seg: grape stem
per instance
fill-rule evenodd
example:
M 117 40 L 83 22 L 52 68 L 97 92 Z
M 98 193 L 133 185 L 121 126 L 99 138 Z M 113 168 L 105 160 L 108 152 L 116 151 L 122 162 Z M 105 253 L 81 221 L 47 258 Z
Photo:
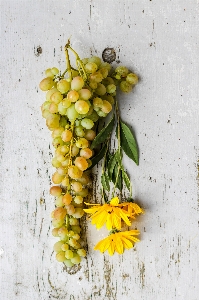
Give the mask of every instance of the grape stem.
M 87 75 L 83 64 L 79 56 L 75 50 L 70 46 L 70 40 L 68 40 L 68 42 L 65 46 L 65 50 L 68 49 L 70 49 L 73 54 L 75 55 L 76 59 L 76 63 L 80 73 L 85 80 L 87 80 Z M 83 70 L 83 75 L 82 73 Z
M 69 74 L 70 82 L 72 81 L 72 74 L 70 61 L 67 47 L 65 45 L 65 53 L 66 57 L 67 69 L 66 69 Z

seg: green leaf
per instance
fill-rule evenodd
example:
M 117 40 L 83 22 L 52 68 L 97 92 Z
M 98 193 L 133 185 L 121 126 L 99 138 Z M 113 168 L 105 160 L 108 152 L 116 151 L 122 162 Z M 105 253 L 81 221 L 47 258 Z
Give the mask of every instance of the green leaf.
M 110 121 L 107 125 L 107 126 L 103 128 L 95 138 L 92 143 L 91 145 L 91 149 L 95 148 L 98 145 L 104 142 L 108 137 L 112 131 L 114 126 L 115 116 L 113 115 L 112 119 Z
M 117 179 L 117 182 L 116 187 L 120 190 L 122 190 L 123 185 L 122 182 L 122 172 L 120 168 L 120 166 L 117 162 L 116 164 L 113 171 L 112 177 L 112 181 L 115 185 Z
M 109 179 L 107 174 L 105 173 L 103 174 L 102 174 L 101 178 L 101 182 L 104 190 L 110 191 Z
M 119 151 L 116 151 L 112 156 L 109 161 L 108 166 L 108 172 L 109 178 L 112 182 L 112 177 L 114 169 L 116 164 L 121 162 L 121 157 L 120 159 Z
M 120 169 L 118 176 L 118 178 L 116 186 L 121 192 L 123 188 L 122 174 L 122 171 Z
M 87 169 L 89 169 L 93 168 L 104 156 L 106 152 L 107 147 L 107 143 L 105 143 L 98 154 L 95 156 L 91 158 L 92 165 Z
M 125 184 L 129 191 L 130 191 L 131 187 L 131 184 L 130 179 L 127 173 L 123 170 L 122 171 L 122 177 L 125 183 Z
M 120 129 L 121 146 L 128 157 L 132 159 L 138 166 L 139 163 L 139 158 L 138 147 L 135 138 L 132 133 L 129 127 L 126 125 L 121 121 L 120 120 L 120 125 L 121 131 Z

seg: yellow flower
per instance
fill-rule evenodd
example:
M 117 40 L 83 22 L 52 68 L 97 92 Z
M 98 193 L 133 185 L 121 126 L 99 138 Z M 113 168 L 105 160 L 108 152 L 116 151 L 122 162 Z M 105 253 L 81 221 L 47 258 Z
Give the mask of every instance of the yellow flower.
M 142 213 L 143 215 L 144 211 L 144 210 L 139 207 L 136 203 L 128 202 L 122 202 L 124 203 L 120 203 L 118 206 L 125 210 L 130 214 L 130 218 L 135 219 L 135 215 L 138 215 Z
M 88 205 L 92 205 L 93 207 L 89 209 L 84 209 L 85 212 L 91 214 L 92 224 L 95 224 L 97 229 L 100 229 L 106 222 L 106 226 L 108 230 L 111 230 L 112 228 L 121 229 L 121 223 L 122 219 L 126 224 L 126 225 L 131 226 L 131 222 L 128 218 L 135 219 L 135 215 L 137 215 L 144 212 L 137 204 L 128 202 L 120 203 L 119 205 L 119 201 L 118 197 L 114 197 L 110 202 L 110 204 L 105 204 L 101 206 L 100 204 L 93 204 L 85 203 Z
M 137 230 L 129 230 L 131 231 L 119 232 L 113 233 L 106 238 L 102 240 L 95 246 L 94 250 L 98 250 L 103 253 L 104 252 L 107 250 L 108 250 L 109 255 L 113 255 L 115 251 L 120 254 L 122 254 L 123 253 L 125 249 L 129 249 L 133 247 L 135 242 L 139 242 L 140 240 L 134 236 L 139 235 L 140 232 Z
M 110 204 L 98 205 L 100 204 L 93 204 L 85 203 L 88 205 L 92 205 L 93 207 L 89 209 L 84 209 L 85 212 L 91 214 L 92 224 L 95 224 L 97 229 L 99 229 L 106 223 L 107 230 L 111 230 L 112 228 L 121 229 L 121 220 L 123 220 L 128 226 L 132 225 L 128 218 L 130 217 L 130 213 L 128 212 L 124 209 L 119 207 L 119 200 L 117 196 L 110 201 Z

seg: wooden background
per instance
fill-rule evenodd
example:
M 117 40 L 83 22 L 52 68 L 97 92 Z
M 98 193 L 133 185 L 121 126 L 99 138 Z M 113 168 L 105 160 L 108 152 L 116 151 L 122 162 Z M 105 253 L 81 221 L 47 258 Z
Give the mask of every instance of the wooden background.
M 198 229 L 198 163 L 199 145 L 198 141 L 199 75 L 199 1 L 173 0 L 130 1 L 126 0 L 58 0 L 33 0 L 1 0 L 1 72 L 2 88 L 0 109 L 1 113 L 1 147 L 0 208 L 1 212 L 0 249 L 0 292 L 2 300 L 45 300 L 49 299 L 72 300 L 185 300 L 197 300 L 199 296 Z M 71 272 L 55 261 L 52 246 L 56 239 L 51 236 L 50 212 L 53 208 L 53 198 L 49 196 L 50 177 L 53 171 L 50 163 L 52 155 L 51 137 L 41 116 L 40 107 L 44 99 L 44 94 L 37 88 L 46 68 L 56 66 L 65 70 L 63 47 L 70 35 L 73 46 L 82 58 L 93 54 L 101 56 L 103 50 L 107 47 L 114 47 L 118 60 L 140 76 L 140 82 L 132 93 L 119 99 L 122 117 L 134 128 L 140 149 L 140 163 L 139 167 L 125 158 L 124 162 L 132 178 L 134 198 L 146 210 L 146 214 L 138 219 L 136 226 L 141 230 L 141 242 L 132 250 L 126 251 L 124 255 L 104 256 L 93 250 L 94 244 L 107 234 L 105 229 L 96 234 L 95 228 L 87 224 L 86 231 L 88 246 L 88 255 L 79 268 Z

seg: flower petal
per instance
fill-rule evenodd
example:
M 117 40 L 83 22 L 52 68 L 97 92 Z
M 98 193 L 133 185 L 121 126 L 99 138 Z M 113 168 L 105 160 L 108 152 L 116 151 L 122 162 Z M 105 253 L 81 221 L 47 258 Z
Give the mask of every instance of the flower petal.
M 126 238 L 122 236 L 121 239 L 125 248 L 128 249 L 132 248 L 133 246 L 132 242 L 130 241 Z
M 97 243 L 95 247 L 94 246 L 94 250 L 98 250 L 103 253 L 104 252 L 109 248 L 111 241 L 110 237 L 108 237 L 104 239 Z
M 114 206 L 118 206 L 119 202 L 119 198 L 117 197 L 116 197 L 112 198 L 112 200 L 110 201 L 110 205 Z
M 114 235 L 115 245 L 115 251 L 119 253 L 120 254 L 122 254 L 124 251 L 123 242 L 122 244 L 121 238 L 117 233 Z
M 110 245 L 108 249 L 109 255 L 112 256 L 114 254 L 115 250 L 115 244 L 113 240 L 112 241 L 112 237 L 110 240 Z M 108 236 L 110 237 L 112 236 Z

